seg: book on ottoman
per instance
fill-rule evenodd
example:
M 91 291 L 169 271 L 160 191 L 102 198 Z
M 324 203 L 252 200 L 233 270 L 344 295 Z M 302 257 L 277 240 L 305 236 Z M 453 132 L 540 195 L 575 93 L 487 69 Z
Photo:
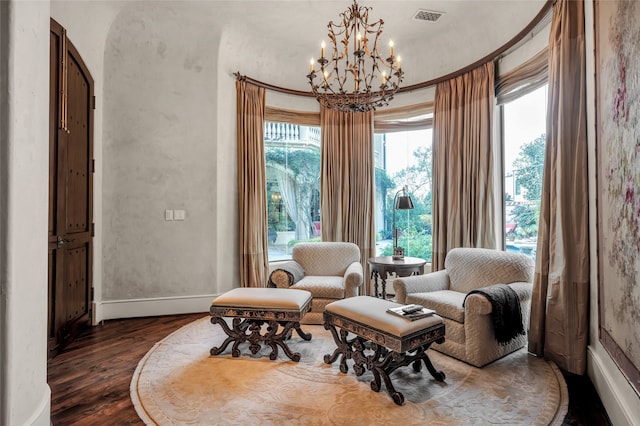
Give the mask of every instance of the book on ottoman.
M 388 307 L 387 312 L 410 320 L 415 320 L 429 316 L 435 313 L 435 310 L 431 309 L 425 308 L 419 305 L 411 304 L 413 305 L 405 305 L 397 307 L 389 308 Z

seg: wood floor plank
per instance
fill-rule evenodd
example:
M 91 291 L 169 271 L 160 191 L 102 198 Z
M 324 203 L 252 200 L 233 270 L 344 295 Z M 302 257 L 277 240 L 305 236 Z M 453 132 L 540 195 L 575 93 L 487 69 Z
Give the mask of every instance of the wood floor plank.
M 105 321 L 104 325 L 86 330 L 60 354 L 48 362 L 48 382 L 52 392 L 51 419 L 53 425 L 142 425 L 130 399 L 129 388 L 132 376 L 138 363 L 155 343 L 181 327 L 207 315 L 207 313 L 126 319 Z M 569 411 L 563 422 L 563 426 L 600 425 L 611 425 L 604 408 L 588 377 L 565 374 L 569 393 Z
M 54 425 L 139 425 L 143 424 L 137 415 L 129 396 L 129 387 L 132 375 L 138 363 L 153 346 L 157 342 L 181 327 L 207 315 L 205 313 L 106 321 L 102 326 L 94 327 L 84 332 L 59 355 L 48 362 L 49 385 L 52 391 L 51 420 Z

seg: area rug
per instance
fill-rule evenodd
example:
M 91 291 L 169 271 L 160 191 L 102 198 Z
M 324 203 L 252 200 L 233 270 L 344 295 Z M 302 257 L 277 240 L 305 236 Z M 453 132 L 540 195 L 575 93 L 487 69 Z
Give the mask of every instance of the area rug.
M 428 353 L 435 367 L 446 374 L 445 382 L 436 382 L 424 367 L 418 374 L 409 366 L 396 370 L 391 376 L 396 389 L 405 395 L 405 405 L 395 405 L 383 385 L 380 392 L 371 391 L 370 385 L 373 375 L 368 372 L 359 377 L 354 374 L 350 360 L 347 374 L 340 373 L 338 362 L 331 365 L 323 363 L 324 354 L 334 353 L 335 345 L 330 333 L 320 326 L 303 326 L 303 330 L 314 334 L 310 341 L 301 340 L 295 333 L 289 344 L 293 351 L 301 353 L 302 359 L 297 363 L 288 359 L 281 350 L 276 360 L 270 361 L 268 347 L 255 355 L 250 354 L 246 343 L 240 346 L 242 354 L 237 358 L 231 357 L 231 345 L 219 356 L 209 356 L 211 347 L 220 345 L 226 338 L 219 325 L 214 325 L 205 317 L 183 327 L 156 344 L 140 362 L 135 371 L 130 386 L 131 399 L 140 418 L 148 425 L 224 425 L 239 424 L 276 425 L 416 424 L 449 425 L 499 424 L 504 425 L 560 425 L 566 413 L 568 400 L 566 384 L 558 368 L 553 364 L 521 350 L 479 369 L 429 349 Z

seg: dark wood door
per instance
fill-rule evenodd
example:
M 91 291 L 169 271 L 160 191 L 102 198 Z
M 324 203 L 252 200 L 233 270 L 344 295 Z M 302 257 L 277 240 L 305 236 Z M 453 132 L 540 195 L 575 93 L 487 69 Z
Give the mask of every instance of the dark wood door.
M 48 236 L 49 258 L 49 311 L 48 332 L 50 357 L 54 356 L 72 340 L 84 328 L 90 325 L 92 302 L 92 245 L 93 229 L 92 216 L 93 154 L 93 79 L 74 46 L 66 37 L 66 31 L 55 21 L 51 19 L 50 48 L 50 144 L 49 229 Z

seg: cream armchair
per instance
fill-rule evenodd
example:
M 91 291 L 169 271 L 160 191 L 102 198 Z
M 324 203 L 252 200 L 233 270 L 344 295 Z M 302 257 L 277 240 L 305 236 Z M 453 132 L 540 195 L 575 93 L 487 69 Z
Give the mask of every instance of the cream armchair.
M 434 349 L 478 367 L 483 366 L 524 346 L 527 341 L 526 333 L 517 335 L 506 343 L 498 343 L 491 316 L 494 310 L 487 295 L 477 292 L 490 293 L 494 290 L 505 290 L 519 300 L 522 314 L 522 324 L 524 332 L 528 331 L 534 265 L 532 259 L 524 255 L 488 249 L 466 248 L 454 248 L 445 257 L 445 269 L 424 275 L 396 279 L 393 284 L 398 303 L 419 304 L 435 310 L 444 319 L 446 334 L 444 343 L 432 345 Z M 505 289 L 504 284 L 513 290 Z
M 359 248 L 356 244 L 345 242 L 312 242 L 308 243 L 298 243 L 293 248 L 291 261 L 279 262 L 272 265 L 273 271 L 270 273 L 268 287 L 300 289 L 311 291 L 313 297 L 311 310 L 303 318 L 302 323 L 309 324 L 323 324 L 323 315 L 324 309 L 327 304 L 340 299 L 357 296 L 364 280 Z

